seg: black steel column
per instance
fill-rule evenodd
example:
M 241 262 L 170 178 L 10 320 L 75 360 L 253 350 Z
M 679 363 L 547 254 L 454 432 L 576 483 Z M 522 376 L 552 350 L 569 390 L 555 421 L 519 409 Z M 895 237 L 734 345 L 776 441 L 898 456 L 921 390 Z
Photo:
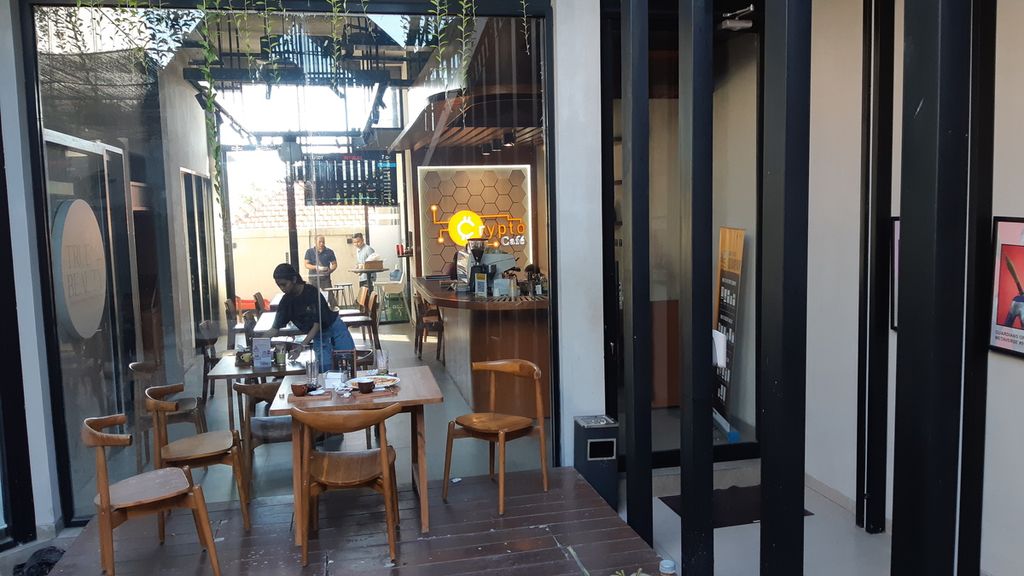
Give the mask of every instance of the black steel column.
M 628 339 L 624 346 L 626 423 L 627 495 L 627 519 L 630 526 L 650 545 L 653 541 L 651 446 L 651 314 L 649 276 L 649 169 L 648 0 L 622 0 L 622 86 L 624 194 L 623 200 L 625 252 L 628 256 L 624 260 L 624 294 L 626 305 L 624 316 L 624 333 Z
M 862 125 L 860 313 L 858 364 L 858 436 L 856 521 L 870 533 L 882 533 L 885 529 L 887 468 L 889 329 L 891 234 L 893 107 L 894 25 L 894 3 L 890 0 L 864 0 L 864 23 Z
M 957 555 L 958 575 L 978 575 L 980 571 L 988 370 L 991 301 L 995 256 L 992 244 L 992 201 L 996 15 L 996 0 L 975 0 L 972 4 L 972 73 L 969 201 L 966 335 L 963 406 L 962 456 L 960 486 L 960 523 Z
M 682 505 L 681 520 L 682 548 L 682 573 L 693 576 L 714 574 L 714 538 L 712 516 L 713 473 L 712 398 L 713 376 L 711 363 L 712 345 L 709 329 L 712 325 L 712 223 L 713 65 L 713 35 L 712 0 L 679 0 L 679 159 L 681 203 L 681 260 L 679 324 L 681 332 L 679 356 L 681 363 L 680 377 L 682 420 L 680 432 Z
M 905 4 L 905 35 L 901 215 L 896 402 L 892 574 L 952 574 L 955 566 L 958 506 L 961 403 L 963 388 L 967 252 L 971 74 L 971 3 L 965 0 L 907 0 Z
M 760 573 L 764 576 L 803 574 L 803 530 L 806 370 L 806 316 L 810 54 L 810 0 L 781 0 L 764 4 L 764 81 L 763 152 L 762 261 L 761 356 L 758 363 L 762 381 L 760 409 L 762 413 L 759 431 L 762 458 L 761 479 L 762 504 Z

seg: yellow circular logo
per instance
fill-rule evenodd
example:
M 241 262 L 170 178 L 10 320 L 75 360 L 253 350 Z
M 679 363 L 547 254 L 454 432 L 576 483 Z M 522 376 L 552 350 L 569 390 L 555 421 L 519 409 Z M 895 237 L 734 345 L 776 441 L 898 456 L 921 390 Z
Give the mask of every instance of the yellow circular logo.
M 448 231 L 450 236 L 455 243 L 460 246 L 466 246 L 468 239 L 482 237 L 485 231 L 485 227 L 482 220 L 479 215 L 470 210 L 462 210 L 455 213 L 448 222 Z

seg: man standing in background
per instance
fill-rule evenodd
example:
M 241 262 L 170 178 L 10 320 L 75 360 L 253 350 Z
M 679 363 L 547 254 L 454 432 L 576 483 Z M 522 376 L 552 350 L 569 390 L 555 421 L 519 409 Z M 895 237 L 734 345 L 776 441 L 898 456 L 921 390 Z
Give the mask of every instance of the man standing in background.
M 356 232 L 352 237 L 352 242 L 356 250 L 356 262 L 358 268 L 363 268 L 364 264 L 371 255 L 375 253 L 374 249 L 367 244 L 362 233 Z M 367 273 L 360 274 L 359 285 L 363 286 L 367 285 Z
M 325 245 L 325 238 L 322 234 L 316 237 L 316 246 L 308 249 L 305 254 L 304 263 L 307 273 L 309 283 L 323 290 L 332 287 L 331 274 L 337 267 L 337 260 L 334 251 Z

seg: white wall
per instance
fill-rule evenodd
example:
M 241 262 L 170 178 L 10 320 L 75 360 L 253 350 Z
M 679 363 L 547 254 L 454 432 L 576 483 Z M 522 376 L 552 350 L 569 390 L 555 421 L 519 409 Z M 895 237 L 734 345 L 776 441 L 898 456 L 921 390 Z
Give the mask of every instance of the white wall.
M 603 285 L 601 259 L 582 257 L 585 253 L 597 251 L 602 243 L 601 171 L 598 164 L 601 154 L 600 74 L 600 3 L 593 0 L 553 0 L 554 24 L 553 69 L 555 108 L 554 163 L 556 186 L 553 215 L 557 235 L 558 345 L 560 379 L 562 464 L 571 465 L 573 461 L 573 416 L 604 414 Z
M 23 88 L 24 82 L 18 0 L 0 0 L 0 79 L 0 115 L 3 119 L 3 144 L 14 269 L 17 273 L 18 288 L 16 298 L 17 319 L 24 394 L 35 517 L 39 538 L 45 538 L 54 534 L 56 524 L 60 522 L 59 495 L 55 455 L 51 448 L 54 442 L 45 341 L 37 241 L 37 227 L 34 217 L 35 201 L 30 176 L 30 149 L 28 141 L 30 127 Z M 20 385 L 13 381 L 5 385 Z
M 860 1 L 814 0 L 812 7 L 812 34 L 808 246 L 806 473 L 851 501 L 855 499 L 859 275 L 861 35 L 862 6 Z
M 807 473 L 851 502 L 855 498 L 857 295 L 859 184 L 861 1 L 818 0 L 813 4 L 808 323 Z M 1024 574 L 1020 518 L 1024 517 L 1024 495 L 1020 490 L 1024 461 L 1020 456 L 1019 406 L 1024 405 L 1024 360 L 994 353 L 989 358 L 988 400 L 981 568 L 984 573 L 996 576 Z M 1024 99 L 1024 66 L 1017 55 L 1024 49 L 1024 39 L 1016 31 L 1024 21 L 1024 3 L 1002 1 L 998 6 L 996 76 L 993 210 L 995 216 L 1024 216 L 1024 195 L 1019 187 L 1024 178 L 1024 164 L 1019 160 L 1024 147 L 1024 113 L 1018 104 Z M 896 1 L 894 86 L 893 215 L 900 214 L 903 47 L 903 2 Z M 887 514 L 891 517 L 896 334 L 890 331 L 888 474 Z
M 161 128 L 164 157 L 165 199 L 164 208 L 167 214 L 171 272 L 171 286 L 160 286 L 161 291 L 170 290 L 173 301 L 173 311 L 163 310 L 164 315 L 174 312 L 169 324 L 165 316 L 164 356 L 168 379 L 173 382 L 182 378 L 182 374 L 196 358 L 193 345 L 192 290 L 187 237 L 185 231 L 185 202 L 183 194 L 181 168 L 210 178 L 205 119 L 202 109 L 195 97 L 196 89 L 182 79 L 182 70 L 189 53 L 180 52 L 159 75 L 159 95 L 161 115 Z M 173 333 L 168 333 L 168 327 L 173 327 Z M 222 304 L 214 301 L 215 306 Z
M 1024 479 L 1024 460 L 1021 456 L 1022 439 L 1020 413 L 1024 400 L 1024 359 L 991 353 L 989 364 L 982 540 L 982 569 L 995 576 L 1024 575 L 1024 532 L 1021 527 L 1021 519 L 1024 515 L 1024 493 L 1020 490 Z M 1024 177 L 1024 163 L 1020 159 L 1024 149 L 1024 111 L 1019 107 L 1024 98 L 1024 65 L 1020 58 L 1024 44 L 1019 28 L 1024 24 L 1024 2 L 998 1 L 996 57 L 993 212 L 997 216 L 1024 216 L 1024 192 L 1020 189 Z

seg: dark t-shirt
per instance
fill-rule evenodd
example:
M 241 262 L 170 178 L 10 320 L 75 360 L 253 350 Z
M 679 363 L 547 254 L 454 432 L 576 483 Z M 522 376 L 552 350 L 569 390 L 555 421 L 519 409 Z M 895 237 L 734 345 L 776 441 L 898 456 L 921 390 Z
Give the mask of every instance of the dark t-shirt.
M 302 284 L 303 290 L 297 297 L 286 293 L 282 298 L 278 306 L 273 327 L 277 329 L 284 327 L 291 321 L 304 333 L 308 333 L 314 323 L 321 322 L 321 332 L 326 331 L 338 318 L 337 313 L 332 311 L 318 289 L 310 284 Z
M 305 254 L 305 262 L 318 266 L 325 266 L 329 267 L 331 263 L 336 261 L 336 255 L 332 249 L 325 247 L 323 251 L 318 253 L 315 247 L 310 247 Z M 310 273 L 316 273 L 316 270 L 311 270 Z M 324 274 L 329 274 L 329 271 L 325 271 Z

